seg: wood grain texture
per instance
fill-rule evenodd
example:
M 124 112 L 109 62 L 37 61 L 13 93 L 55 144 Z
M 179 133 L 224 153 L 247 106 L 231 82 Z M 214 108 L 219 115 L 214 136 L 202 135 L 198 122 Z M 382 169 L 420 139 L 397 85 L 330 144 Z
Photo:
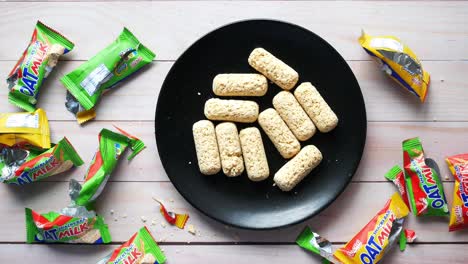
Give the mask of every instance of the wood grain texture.
M 164 251 L 169 263 L 188 264 L 193 264 L 195 260 L 203 259 L 203 263 L 241 264 L 262 263 L 279 264 L 291 262 L 295 264 L 317 264 L 322 263 L 319 257 L 294 245 L 163 245 L 159 245 Z M 65 262 L 71 264 L 94 263 L 105 256 L 118 246 L 110 245 L 91 246 L 83 245 L 79 246 L 73 245 L 24 245 L 2 244 L 0 248 L 0 253 L 6 263 L 17 263 L 20 255 L 22 263 L 61 263 Z M 392 249 L 385 258 L 385 264 L 419 264 L 423 262 L 427 264 L 454 263 L 464 263 L 465 257 L 461 254 L 465 249 L 466 245 L 409 245 L 405 252 L 399 252 L 396 248 Z
M 453 182 L 444 161 L 445 156 L 468 151 L 468 108 L 465 103 L 468 96 L 468 1 L 169 1 L 75 1 L 31 1 L 0 1 L 0 33 L 4 37 L 0 43 L 0 76 L 5 77 L 26 46 L 37 18 L 56 29 L 75 42 L 76 48 L 64 57 L 42 88 L 38 105 L 46 110 L 49 117 L 53 142 L 68 136 L 86 164 L 67 173 L 49 178 L 45 181 L 21 187 L 0 185 L 0 226 L 0 263 L 7 263 L 94 263 L 128 238 L 143 225 L 147 225 L 160 243 L 170 263 L 191 263 L 201 260 L 205 263 L 297 263 L 320 263 L 320 259 L 292 244 L 298 234 L 307 224 L 335 243 L 335 248 L 347 241 L 372 218 L 396 189 L 393 184 L 384 180 L 383 175 L 392 165 L 402 163 L 401 140 L 420 135 L 428 157 L 434 158 L 440 165 L 446 194 L 450 205 L 452 200 Z M 154 137 L 154 114 L 159 91 L 166 75 L 176 59 L 198 38 L 220 26 L 240 20 L 253 18 L 267 18 L 289 21 L 313 31 L 333 45 L 347 61 L 360 84 L 366 104 L 368 120 L 367 142 L 361 164 L 349 187 L 331 206 L 312 219 L 284 229 L 269 231 L 250 231 L 225 226 L 203 215 L 182 198 L 169 181 L 160 162 Z M 97 204 L 97 211 L 105 217 L 113 237 L 113 245 L 98 246 L 82 245 L 25 245 L 24 208 L 30 207 L 41 212 L 60 209 L 68 204 L 68 181 L 73 178 L 81 180 L 97 147 L 97 134 L 103 127 L 112 129 L 112 123 L 143 139 L 148 147 L 131 162 L 121 161 Z M 65 90 L 58 79 L 78 66 L 114 40 L 125 25 L 146 45 L 157 53 L 156 62 L 104 97 L 98 109 L 97 120 L 80 127 L 64 106 Z M 431 76 L 431 84 L 426 104 L 421 103 L 386 77 L 356 42 L 362 27 L 370 34 L 397 35 L 416 52 Z M 448 218 L 417 218 L 410 215 L 406 225 L 418 233 L 417 244 L 410 245 L 404 253 L 394 250 L 385 257 L 385 263 L 466 263 L 465 247 L 468 242 L 468 230 L 448 233 Z M 190 213 L 189 223 L 194 225 L 201 234 L 193 236 L 185 230 L 161 225 L 163 220 L 153 196 L 164 200 L 171 211 Z M 0 112 L 20 111 L 8 103 L 6 85 L 0 85 Z M 144 215 L 148 222 L 140 221 Z M 291 199 L 301 199 L 299 194 Z
M 288 21 L 302 26 L 325 38 L 348 60 L 370 60 L 368 56 L 356 42 L 362 28 L 372 34 L 393 35 L 400 37 L 407 44 L 424 60 L 468 60 L 468 28 L 464 25 L 468 23 L 468 2 L 427 2 L 423 4 L 419 2 L 363 2 L 319 1 L 308 2 L 274 1 L 269 2 L 259 1 L 236 1 L 214 2 L 210 1 L 182 2 L 163 1 L 159 2 L 65 3 L 2 3 L 2 15 L 0 19 L 0 32 L 9 38 L 0 43 L 0 59 L 16 60 L 29 40 L 35 21 L 39 19 L 58 30 L 77 44 L 76 48 L 66 59 L 86 60 L 114 40 L 124 26 L 129 27 L 141 40 L 157 53 L 159 60 L 174 60 L 195 40 L 216 28 L 235 21 L 256 18 L 268 18 Z M 16 30 L 10 30 L 13 24 Z
M 431 74 L 432 81 L 425 104 L 421 104 L 418 99 L 397 84 L 382 73 L 376 63 L 372 61 L 350 61 L 349 63 L 360 85 L 365 101 L 368 121 L 468 121 L 468 107 L 466 107 L 466 99 L 468 95 L 468 79 L 464 76 L 468 69 L 468 62 L 438 62 L 428 61 L 423 64 Z M 105 95 L 97 108 L 97 120 L 153 121 L 156 105 L 157 97 L 165 77 L 173 64 L 172 62 L 155 62 Z M 46 109 L 49 120 L 75 120 L 73 115 L 67 111 L 64 105 L 66 90 L 58 79 L 79 66 L 82 62 L 61 61 L 57 67 L 41 87 L 38 106 Z M 0 90 L 0 112 L 10 112 L 20 110 L 7 102 L 8 90 L 3 85 Z M 0 62 L 0 76 L 6 76 L 15 62 Z M 194 98 L 204 100 L 212 97 L 212 93 L 197 95 L 197 88 L 187 92 L 193 94 Z M 200 118 L 203 118 L 203 110 L 199 109 Z M 78 124 L 73 127 L 78 128 Z
M 170 242 L 257 242 L 261 243 L 270 242 L 293 242 L 305 225 L 311 226 L 333 242 L 345 242 L 352 238 L 384 205 L 396 189 L 393 183 L 351 183 L 345 191 L 331 206 L 315 217 L 302 223 L 283 229 L 268 231 L 259 231 L 243 230 L 225 226 L 203 215 L 186 202 L 169 182 L 109 182 L 98 200 L 96 207 L 97 212 L 104 216 L 109 227 L 114 242 L 124 242 L 132 232 L 144 224 L 148 225 L 159 241 Z M 29 207 L 41 213 L 45 213 L 51 210 L 59 210 L 69 203 L 68 192 L 68 184 L 64 182 L 40 182 L 23 187 L 11 186 L 2 186 L 0 193 L 0 199 L 2 203 L 0 214 L 7 216 L 0 219 L 0 223 L 3 227 L 1 241 L 16 242 L 24 242 L 25 238 L 24 219 L 24 207 Z M 468 243 L 468 230 L 448 233 L 448 218 L 416 218 L 410 215 L 407 220 L 407 226 L 417 231 L 418 237 L 418 242 L 461 242 Z M 160 214 L 158 205 L 151 197 L 164 200 L 169 210 L 176 212 L 187 212 L 190 216 L 189 224 L 193 224 L 201 235 L 192 235 L 186 230 L 181 230 L 172 226 L 163 227 L 160 223 L 164 220 Z M 445 183 L 445 190 L 450 205 L 452 200 L 453 183 Z M 302 199 L 299 193 L 290 199 Z M 276 187 L 272 187 L 272 192 L 279 191 Z M 141 220 L 142 215 L 146 218 L 147 222 Z M 151 225 L 154 219 L 156 225 Z M 115 214 L 110 215 L 113 209 Z

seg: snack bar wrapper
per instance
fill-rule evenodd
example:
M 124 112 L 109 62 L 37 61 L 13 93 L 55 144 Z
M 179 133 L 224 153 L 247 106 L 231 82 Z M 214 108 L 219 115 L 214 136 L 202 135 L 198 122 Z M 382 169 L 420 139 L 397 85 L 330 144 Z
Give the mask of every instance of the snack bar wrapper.
M 424 70 L 418 58 L 410 48 L 402 43 L 399 39 L 393 36 L 380 36 L 374 37 L 370 36 L 363 31 L 361 37 L 359 38 L 359 42 L 366 52 L 374 58 L 381 66 L 383 71 L 391 78 L 419 98 L 421 102 L 424 102 L 426 97 L 427 92 L 430 81 L 430 74 Z
M 34 30 L 29 44 L 18 61 L 9 74 L 7 80 L 8 86 L 10 90 L 9 95 L 9 101 L 13 104 L 25 110 L 30 112 L 34 111 L 39 91 L 44 79 L 47 77 L 56 65 L 60 56 L 69 52 L 74 48 L 74 44 L 59 33 L 43 24 L 42 22 L 38 21 Z
M 127 159 L 130 160 L 145 148 L 144 142 L 135 137 L 130 135 L 119 128 L 120 133 L 113 132 L 107 129 L 102 129 L 98 136 L 99 140 L 99 146 L 98 150 L 94 156 L 90 166 L 85 176 L 84 182 L 81 186 L 76 180 L 71 180 L 70 185 L 70 197 L 75 205 L 88 207 L 100 195 L 110 176 L 117 164 L 120 157 L 129 146 L 133 152 Z
M 450 214 L 449 231 L 455 231 L 463 229 L 468 228 L 468 153 L 466 154 L 461 154 L 449 157 L 446 160 L 455 180 L 453 195 L 453 202 Z
M 86 211 L 86 213 L 81 215 L 71 215 L 55 212 L 51 212 L 44 214 L 40 214 L 28 208 L 25 209 L 26 219 L 27 243 L 73 243 L 96 244 L 111 243 L 111 237 L 107 226 L 101 216 L 96 216 L 94 212 L 90 211 Z
M 96 264 L 127 264 L 131 263 L 146 264 L 161 264 L 166 262 L 166 258 L 149 231 L 147 227 L 143 227 L 136 233 L 126 242 L 124 244 L 117 248 L 110 254 L 98 262 Z
M 443 188 L 440 178 L 436 170 L 427 165 L 422 145 L 419 138 L 414 138 L 403 141 L 403 157 L 406 182 L 409 200 L 414 214 L 416 216 L 424 215 L 425 216 L 444 216 L 448 215 L 448 207 Z
M 385 175 L 386 179 L 393 182 L 398 189 L 403 200 L 409 209 L 410 207 L 407 191 L 405 178 L 403 170 L 397 165 L 396 165 L 390 169 Z
M 363 229 L 345 245 L 337 250 L 332 254 L 332 245 L 328 240 L 307 228 L 300 234 L 296 241 L 300 246 L 321 256 L 327 261 L 332 263 L 355 264 L 361 264 L 378 263 L 384 255 L 400 239 L 400 235 L 403 231 L 403 225 L 405 217 L 409 214 L 409 210 L 399 194 L 395 192 L 384 206 L 370 221 Z
M 46 150 L 29 145 L 16 145 L 11 147 L 0 144 L 0 182 L 11 184 L 21 185 L 34 182 L 66 171 L 76 166 L 80 166 L 84 163 L 69 141 L 65 137 L 57 143 L 53 145 L 50 149 Z
M 403 230 L 403 226 L 404 218 L 409 214 L 409 210 L 398 193 L 395 193 L 386 204 L 368 224 L 353 238 L 344 246 L 335 251 L 334 256 L 342 263 L 348 264 L 361 263 L 378 263 L 384 255 L 400 238 L 400 234 Z
M 46 114 L 42 109 L 38 109 L 32 113 L 0 113 L 0 144 L 8 146 L 13 146 L 19 144 L 28 144 L 42 148 L 47 149 L 51 147 L 49 126 Z
M 66 102 L 66 106 L 69 111 L 75 114 L 79 123 L 83 123 L 95 117 L 95 108 L 103 93 L 114 87 L 118 83 L 149 63 L 155 58 L 155 54 L 147 48 L 125 27 L 119 37 L 112 43 L 88 61 L 83 64 L 73 71 L 64 76 L 61 81 L 68 91 Z

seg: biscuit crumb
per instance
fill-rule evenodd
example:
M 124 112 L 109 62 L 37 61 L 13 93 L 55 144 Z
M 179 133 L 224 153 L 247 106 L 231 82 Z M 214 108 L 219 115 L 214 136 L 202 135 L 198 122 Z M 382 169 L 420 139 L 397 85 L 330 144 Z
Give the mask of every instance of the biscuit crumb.
M 165 227 L 167 226 L 165 222 L 161 221 L 161 225 L 163 228 L 167 228 Z
M 157 224 L 155 219 L 154 218 L 151 222 L 152 227 L 153 226 Z
M 172 203 L 175 201 L 173 200 L 175 199 L 171 198 L 168 200 Z
M 188 232 L 192 234 L 192 235 L 196 235 L 196 230 L 194 226 L 195 225 L 189 224 L 188 227 Z
M 127 214 L 123 214 L 122 217 L 123 218 L 127 218 Z
M 117 222 L 118 220 L 118 218 L 114 218 L 114 221 Z
M 199 92 L 196 93 L 200 96 L 202 94 Z
M 112 209 L 110 211 L 111 216 L 112 215 L 113 215 L 115 211 Z
M 147 220 L 145 216 L 142 216 L 140 217 L 141 221 L 145 223 Z
M 445 175 L 444 178 L 445 180 L 449 180 L 450 179 L 448 175 Z
M 188 164 L 192 164 L 191 160 L 190 162 L 189 160 Z
M 272 183 L 274 184 L 271 186 L 275 187 L 276 185 L 276 183 Z

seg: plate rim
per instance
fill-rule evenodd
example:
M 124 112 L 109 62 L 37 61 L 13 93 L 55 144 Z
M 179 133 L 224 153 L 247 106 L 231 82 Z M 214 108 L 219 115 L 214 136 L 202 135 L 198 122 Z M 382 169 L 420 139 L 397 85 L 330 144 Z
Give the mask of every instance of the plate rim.
M 275 19 L 244 19 L 228 23 L 218 27 L 199 37 L 188 47 L 177 58 L 166 75 L 159 91 L 156 105 L 154 122 L 156 145 L 159 157 L 163 168 L 171 183 L 182 197 L 193 207 L 206 216 L 217 221 L 222 224 L 247 230 L 263 231 L 270 230 L 284 229 L 303 222 L 317 215 L 327 208 L 340 197 L 351 182 L 359 167 L 362 160 L 367 139 L 367 110 L 362 90 L 356 77 L 353 71 L 347 62 L 343 57 L 331 44 L 321 37 L 310 30 L 297 24 Z M 173 73 L 174 69 L 179 63 L 180 58 L 184 56 L 189 50 L 201 40 L 219 30 L 235 25 L 245 23 L 256 23 L 258 22 L 279 23 L 294 27 L 313 35 L 321 40 L 336 53 L 352 74 L 352 76 L 359 89 L 360 98 L 364 107 L 363 119 L 364 117 L 364 132 L 358 159 L 356 160 L 351 174 L 337 192 L 331 200 L 319 207 L 316 211 L 287 224 L 263 227 L 258 227 L 246 225 L 241 225 L 228 222 L 208 212 L 194 204 L 191 200 L 187 199 L 185 195 L 173 181 L 171 176 L 167 172 L 166 166 L 160 151 L 160 148 L 158 142 L 158 132 L 157 122 L 160 109 L 159 104 L 161 99 L 160 95 L 166 85 L 167 77 Z

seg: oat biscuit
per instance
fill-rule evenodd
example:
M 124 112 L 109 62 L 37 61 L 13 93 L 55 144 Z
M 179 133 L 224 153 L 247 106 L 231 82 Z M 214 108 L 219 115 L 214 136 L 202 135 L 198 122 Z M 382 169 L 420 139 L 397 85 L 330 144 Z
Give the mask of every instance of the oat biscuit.
M 216 95 L 221 96 L 262 96 L 266 94 L 268 87 L 268 83 L 266 77 L 260 74 L 255 74 L 251 73 L 243 74 L 235 73 L 237 74 L 218 74 L 213 80 L 213 91 Z
M 280 91 L 273 99 L 273 105 L 276 110 L 281 117 L 299 141 L 304 141 L 309 139 L 315 134 L 316 130 L 315 126 L 294 96 L 291 92 L 285 91 Z
M 241 130 L 239 134 L 240 141 L 246 169 L 247 173 L 249 179 L 253 181 L 260 181 L 268 178 L 269 174 L 269 170 L 268 163 L 264 147 L 259 129 L 255 127 L 250 127 Z
M 310 82 L 305 82 L 298 86 L 294 92 L 294 95 L 305 111 L 312 120 L 316 126 L 320 131 L 324 133 L 328 132 L 332 130 L 337 126 L 338 122 L 338 118 L 336 115 L 317 90 Z
M 198 165 L 201 173 L 207 175 L 212 175 L 218 173 L 221 169 L 221 163 L 219 154 L 218 145 L 215 132 L 215 128 L 212 122 L 207 120 L 201 120 L 193 124 L 192 128 L 196 151 L 198 161 Z
M 298 153 L 300 149 L 300 144 L 294 135 L 279 115 L 273 108 L 268 108 L 270 109 L 265 110 L 259 114 L 258 122 L 275 146 L 282 156 L 287 159 L 292 157 Z
M 255 48 L 251 53 L 248 59 L 248 63 L 255 69 L 264 75 L 270 80 L 279 86 L 283 89 L 288 90 L 292 89 L 298 81 L 299 77 L 298 73 L 292 68 L 282 61 L 264 49 L 262 48 Z
M 238 176 L 244 171 L 244 166 L 241 148 L 237 128 L 235 124 L 231 122 L 224 122 L 217 125 L 215 129 L 216 133 L 221 161 L 222 168 L 225 175 L 229 177 L 233 177 Z
M 274 181 L 279 188 L 283 191 L 289 191 L 292 189 L 310 173 L 315 167 L 319 165 L 322 160 L 322 155 L 320 151 L 313 145 L 308 145 L 303 148 L 294 158 L 289 161 L 276 173 L 274 177 Z
M 230 100 L 213 98 L 206 101 L 204 109 L 204 113 L 207 118 L 211 120 L 228 121 L 246 123 L 251 123 L 257 120 L 259 111 L 259 107 L 257 103 L 253 101 L 241 100 Z

